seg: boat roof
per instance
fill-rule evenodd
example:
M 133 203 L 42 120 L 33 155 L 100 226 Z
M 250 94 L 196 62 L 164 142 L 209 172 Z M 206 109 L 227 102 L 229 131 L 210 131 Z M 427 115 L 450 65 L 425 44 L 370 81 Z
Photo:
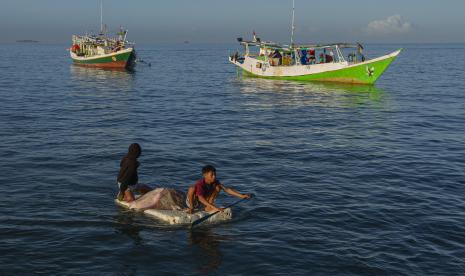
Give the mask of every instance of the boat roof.
M 87 35 L 73 35 L 72 38 L 73 41 L 78 41 L 81 43 L 95 44 L 98 45 L 106 43 L 104 42 L 106 41 L 114 44 L 118 42 L 123 44 L 126 45 L 132 45 L 136 44 L 127 40 L 120 40 L 119 38 L 109 37 L 102 35 L 97 35 L 93 34 L 89 35 L 85 34 Z
M 359 43 L 340 43 L 318 44 L 296 44 L 290 45 L 280 44 L 272 42 L 252 41 L 240 41 L 240 44 L 244 45 L 255 46 L 262 48 L 279 49 L 285 50 L 298 49 L 304 49 L 325 48 L 329 48 L 336 47 L 336 46 L 340 48 L 359 48 L 359 47 L 363 49 L 363 46 Z

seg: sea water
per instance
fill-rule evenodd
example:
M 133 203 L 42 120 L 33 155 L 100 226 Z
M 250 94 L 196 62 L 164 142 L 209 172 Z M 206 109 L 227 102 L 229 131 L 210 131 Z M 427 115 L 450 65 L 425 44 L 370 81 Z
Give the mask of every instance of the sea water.
M 367 57 L 376 57 L 403 47 L 404 51 L 374 86 L 290 82 L 243 78 L 226 58 L 237 49 L 237 45 L 143 45 L 137 47 L 139 57 L 152 65 L 139 64 L 135 72 L 100 70 L 73 66 L 64 45 L 24 44 L 0 44 L 0 180 L 0 274 L 111 274 L 124 275 L 173 273 L 184 275 L 196 274 L 381 275 L 465 275 L 465 66 L 465 45 L 367 45 Z M 208 163 L 216 166 L 218 177 L 223 184 L 244 193 L 254 193 L 256 197 L 235 207 L 232 222 L 194 230 L 166 225 L 136 212 L 129 212 L 114 205 L 119 161 L 134 141 L 142 146 L 139 171 L 140 182 L 157 187 L 175 187 L 184 191 L 201 177 L 201 167 Z M 225 205 L 237 199 L 222 194 L 217 201 L 218 205 Z

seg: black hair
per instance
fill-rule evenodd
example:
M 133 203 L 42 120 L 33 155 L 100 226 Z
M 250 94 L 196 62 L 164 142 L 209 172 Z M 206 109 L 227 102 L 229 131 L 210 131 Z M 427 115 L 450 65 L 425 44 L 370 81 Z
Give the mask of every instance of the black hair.
M 141 155 L 142 151 L 141 147 L 138 143 L 134 143 L 130 145 L 128 149 L 128 156 L 132 156 L 136 158 L 137 158 Z
M 210 165 L 207 165 L 203 167 L 202 170 L 202 174 L 208 173 L 209 172 L 213 172 L 216 176 L 216 170 L 214 166 Z

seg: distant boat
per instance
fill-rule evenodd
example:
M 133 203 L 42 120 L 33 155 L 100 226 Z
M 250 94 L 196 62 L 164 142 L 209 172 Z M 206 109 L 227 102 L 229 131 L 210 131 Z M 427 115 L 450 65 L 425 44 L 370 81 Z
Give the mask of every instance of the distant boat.
M 133 69 L 135 65 L 136 55 L 134 48 L 134 43 L 131 43 L 126 40 L 127 30 L 120 29 L 115 38 L 106 37 L 106 28 L 104 28 L 102 17 L 102 3 L 101 5 L 101 29 L 99 35 L 85 35 L 81 36 L 75 35 L 72 36 L 72 45 L 69 51 L 74 64 L 82 66 L 106 68 L 118 68 Z
M 376 81 L 400 53 L 402 49 L 398 50 L 386 55 L 372 59 L 366 59 L 363 53 L 363 46 L 359 43 L 306 44 L 294 44 L 293 38 L 294 24 L 294 2 L 293 7 L 291 42 L 288 46 L 271 42 L 262 42 L 254 33 L 252 41 L 243 41 L 242 38 L 238 38 L 239 43 L 244 46 L 244 51 L 241 55 L 237 52 L 229 57 L 229 61 L 244 71 L 247 76 L 275 79 L 305 81 L 323 81 L 368 84 L 374 84 Z M 258 50 L 254 53 L 250 52 L 252 47 Z

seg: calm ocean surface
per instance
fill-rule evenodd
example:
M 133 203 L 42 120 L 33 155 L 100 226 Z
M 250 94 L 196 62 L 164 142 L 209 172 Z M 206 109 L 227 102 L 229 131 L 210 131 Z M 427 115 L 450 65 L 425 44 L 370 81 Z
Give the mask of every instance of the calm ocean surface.
M 465 45 L 367 45 L 367 56 L 374 57 L 404 47 L 404 51 L 374 86 L 361 86 L 273 81 L 238 77 L 235 68 L 227 62 L 228 53 L 237 50 L 237 45 L 162 45 L 137 47 L 139 57 L 151 63 L 151 67 L 140 64 L 134 73 L 73 67 L 65 50 L 68 45 L 11 44 L 0 46 L 0 181 L 0 274 L 106 274 L 129 275 L 149 274 L 316 275 L 465 275 Z M 201 177 L 200 168 L 207 163 L 217 166 L 218 177 L 224 184 L 240 191 L 257 194 L 255 198 L 234 208 L 235 218 L 231 222 L 191 231 L 183 227 L 171 227 L 139 214 L 119 209 L 113 202 L 116 191 L 115 180 L 121 158 L 133 141 L 142 144 L 140 182 L 185 189 Z M 218 202 L 227 204 L 237 199 L 221 195 Z

